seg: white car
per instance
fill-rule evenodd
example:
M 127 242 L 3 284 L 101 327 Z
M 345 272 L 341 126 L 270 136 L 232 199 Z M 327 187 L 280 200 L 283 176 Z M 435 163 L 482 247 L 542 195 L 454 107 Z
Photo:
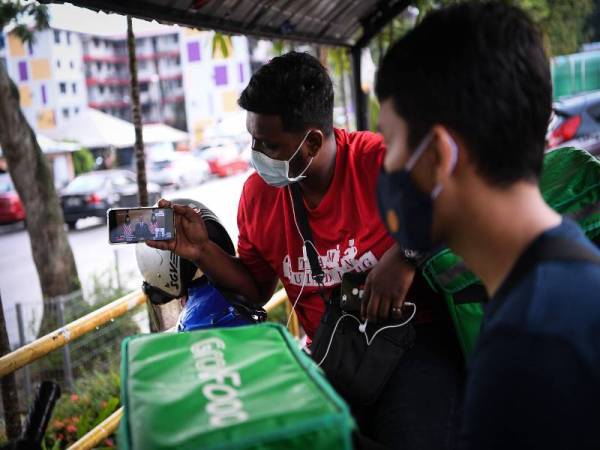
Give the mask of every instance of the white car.
M 192 156 L 193 155 L 174 152 L 169 155 L 163 155 L 158 159 L 154 159 L 150 160 L 147 166 L 148 180 L 164 187 L 171 187 L 178 189 L 183 187 L 199 185 L 208 179 L 210 175 L 210 169 L 208 163 Z

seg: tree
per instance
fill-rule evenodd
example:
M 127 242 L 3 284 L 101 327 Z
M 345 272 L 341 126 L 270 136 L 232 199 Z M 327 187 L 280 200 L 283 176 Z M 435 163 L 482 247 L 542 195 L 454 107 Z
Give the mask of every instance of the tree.
M 506 3 L 521 7 L 539 27 L 545 39 L 549 56 L 553 56 L 576 52 L 590 34 L 590 26 L 593 33 L 595 23 L 592 15 L 594 8 L 594 0 L 502 0 Z M 399 38 L 407 32 L 414 24 L 419 22 L 433 9 L 462 2 L 459 0 L 416 0 L 414 4 L 416 17 L 411 14 L 404 13 L 395 18 L 388 27 L 380 32 L 371 45 L 371 51 L 376 56 L 375 60 L 379 61 L 381 50 L 385 51 L 394 40 Z M 600 36 L 600 24 L 596 32 L 596 36 Z
M 329 49 L 328 54 L 329 60 L 329 64 L 332 68 L 337 80 L 340 90 L 340 95 L 342 106 L 344 113 L 345 125 L 346 129 L 350 129 L 350 122 L 348 114 L 348 110 L 346 88 L 346 74 L 350 72 L 350 62 L 347 50 L 345 48 L 338 47 Z
M 56 192 L 51 168 L 36 139 L 36 135 L 26 120 L 20 108 L 19 92 L 14 82 L 10 79 L 4 65 L 0 64 L 0 132 L 0 143 L 7 162 L 8 170 L 25 208 L 33 258 L 39 277 L 44 303 L 44 310 L 39 335 L 43 334 L 56 328 L 57 303 L 47 300 L 75 291 L 81 287 L 74 259 L 64 227 L 64 221 L 61 206 Z M 28 42 L 34 40 L 34 32 L 48 26 L 48 15 L 46 7 L 32 2 L 25 3 L 18 0 L 4 0 L 0 5 L 0 30 L 13 23 L 17 24 L 11 32 L 23 41 Z M 23 23 L 32 19 L 35 24 L 33 29 Z
M 83 148 L 72 153 L 72 155 L 74 170 L 76 176 L 94 170 L 95 161 L 92 153 L 88 148 Z

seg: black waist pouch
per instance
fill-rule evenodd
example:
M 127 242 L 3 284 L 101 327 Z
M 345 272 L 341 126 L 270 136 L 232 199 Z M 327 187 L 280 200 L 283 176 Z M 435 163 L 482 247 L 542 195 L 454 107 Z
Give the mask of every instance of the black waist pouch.
M 365 334 L 359 331 L 359 322 L 356 316 L 340 318 L 345 314 L 339 304 L 339 298 L 334 297 L 327 303 L 326 310 L 310 347 L 312 357 L 324 371 L 328 380 L 340 395 L 351 404 L 360 405 L 371 405 L 377 400 L 404 353 L 414 345 L 415 331 L 411 323 L 398 327 L 385 329 L 378 333 L 369 346 Z M 368 325 L 365 333 L 370 339 L 382 326 Z

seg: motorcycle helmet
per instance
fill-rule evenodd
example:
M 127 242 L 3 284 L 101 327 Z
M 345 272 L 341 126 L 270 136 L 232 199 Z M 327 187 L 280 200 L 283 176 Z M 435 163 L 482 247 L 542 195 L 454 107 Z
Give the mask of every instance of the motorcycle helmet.
M 138 267 L 144 280 L 142 288 L 153 304 L 164 304 L 174 299 L 180 298 L 187 294 L 189 286 L 193 279 L 201 277 L 202 273 L 193 262 L 181 258 L 171 251 L 155 249 L 141 243 L 136 245 L 136 258 Z M 201 215 L 207 229 L 209 239 L 221 247 L 224 251 L 233 256 L 235 255 L 235 247 L 227 232 L 215 214 L 202 203 L 191 199 L 179 198 L 171 200 L 173 204 L 188 206 Z

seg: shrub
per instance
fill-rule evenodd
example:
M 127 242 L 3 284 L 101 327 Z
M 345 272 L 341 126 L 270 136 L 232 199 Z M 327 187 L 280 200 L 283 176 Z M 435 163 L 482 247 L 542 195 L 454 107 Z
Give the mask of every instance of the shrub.
M 66 393 L 58 401 L 44 439 L 45 450 L 54 450 L 63 449 L 75 442 L 117 410 L 120 405 L 120 381 L 118 369 L 114 368 L 104 372 L 89 373 L 76 380 L 74 393 L 70 394 Z M 104 448 L 114 448 L 114 436 L 103 441 Z

